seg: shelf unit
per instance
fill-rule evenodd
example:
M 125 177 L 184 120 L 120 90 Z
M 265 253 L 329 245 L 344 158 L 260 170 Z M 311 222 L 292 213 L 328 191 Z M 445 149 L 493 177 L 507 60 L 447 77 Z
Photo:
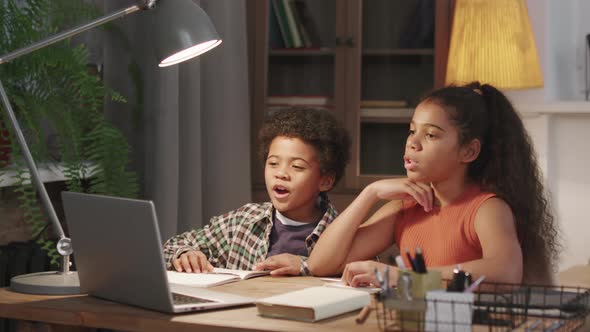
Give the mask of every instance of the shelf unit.
M 252 105 L 252 146 L 257 149 L 256 136 L 267 110 L 267 97 L 279 95 L 304 96 L 325 96 L 333 100 L 329 107 L 349 131 L 352 141 L 351 160 L 343 180 L 335 191 L 345 193 L 357 192 L 370 182 L 380 178 L 405 175 L 402 159 L 409 120 L 420 97 L 426 92 L 443 84 L 449 41 L 453 0 L 428 0 L 406 1 L 380 0 L 254 0 L 248 2 Z M 307 18 L 313 20 L 320 44 L 305 48 L 272 49 L 269 45 L 269 33 L 278 32 L 269 30 L 277 27 L 269 23 L 274 11 L 271 2 L 302 2 L 307 11 Z M 264 189 L 263 167 L 253 152 L 252 173 L 254 191 Z M 364 101 L 385 101 L 380 108 L 362 106 Z M 399 107 L 387 107 L 388 103 L 398 103 Z

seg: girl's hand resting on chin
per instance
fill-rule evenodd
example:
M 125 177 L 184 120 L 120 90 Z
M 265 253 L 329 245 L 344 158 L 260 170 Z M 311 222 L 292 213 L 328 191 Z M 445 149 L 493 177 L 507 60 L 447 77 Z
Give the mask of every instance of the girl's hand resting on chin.
M 368 187 L 378 198 L 386 200 L 403 200 L 412 199 L 422 206 L 426 212 L 430 212 L 433 207 L 434 193 L 430 184 L 415 182 L 407 178 L 396 178 L 394 179 L 387 179 L 378 181 L 371 183 Z

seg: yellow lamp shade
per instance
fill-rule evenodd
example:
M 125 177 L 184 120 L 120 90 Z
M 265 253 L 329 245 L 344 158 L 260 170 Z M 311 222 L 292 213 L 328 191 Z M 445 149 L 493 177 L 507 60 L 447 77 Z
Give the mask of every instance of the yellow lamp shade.
M 500 89 L 517 89 L 543 87 L 543 80 L 538 58 L 534 39 L 531 29 L 525 0 L 456 0 L 445 83 L 450 84 L 463 84 L 475 81 L 491 84 Z

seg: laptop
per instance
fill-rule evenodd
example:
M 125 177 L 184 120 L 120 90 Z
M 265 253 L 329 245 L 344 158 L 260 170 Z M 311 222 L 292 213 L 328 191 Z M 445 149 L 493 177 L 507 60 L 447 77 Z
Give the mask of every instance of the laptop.
M 99 298 L 169 313 L 178 313 L 252 304 L 255 299 L 199 288 L 168 283 L 160 235 L 155 208 L 153 202 L 148 201 L 69 192 L 62 192 L 67 225 L 71 236 L 80 283 L 81 291 Z

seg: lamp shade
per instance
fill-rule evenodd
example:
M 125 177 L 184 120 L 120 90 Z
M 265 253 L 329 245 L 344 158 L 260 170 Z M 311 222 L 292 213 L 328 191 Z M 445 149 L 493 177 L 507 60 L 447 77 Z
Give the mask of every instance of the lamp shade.
M 208 51 L 221 43 L 221 41 L 208 15 L 195 3 L 191 0 L 171 0 L 166 1 L 160 1 L 154 12 L 156 16 L 156 29 L 157 38 L 156 53 L 160 67 L 166 67 L 184 61 Z
M 543 80 L 536 49 L 534 38 L 532 33 L 525 0 L 456 0 L 450 44 L 445 84 L 463 84 L 475 81 L 491 84 L 501 89 L 519 89 L 539 87 L 543 87 Z

